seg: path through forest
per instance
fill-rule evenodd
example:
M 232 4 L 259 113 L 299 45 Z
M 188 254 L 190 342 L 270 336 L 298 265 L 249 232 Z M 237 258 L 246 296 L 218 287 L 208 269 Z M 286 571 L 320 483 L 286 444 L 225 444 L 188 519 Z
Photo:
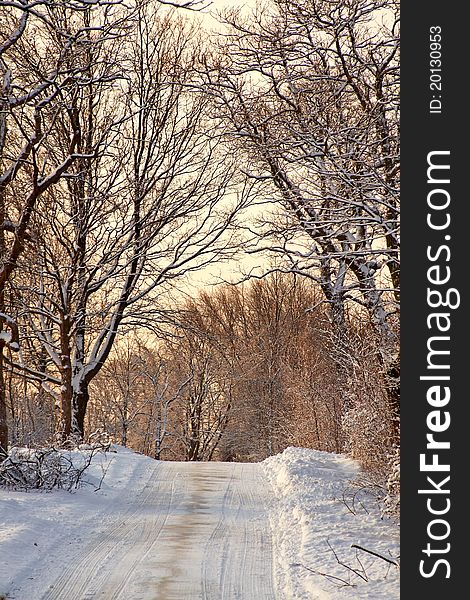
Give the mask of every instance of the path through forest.
M 273 586 L 271 533 L 265 503 L 270 491 L 260 464 L 159 462 L 138 500 L 104 529 L 92 537 L 43 596 L 41 600 L 116 600 L 120 599 L 147 600 L 271 600 L 276 598 Z

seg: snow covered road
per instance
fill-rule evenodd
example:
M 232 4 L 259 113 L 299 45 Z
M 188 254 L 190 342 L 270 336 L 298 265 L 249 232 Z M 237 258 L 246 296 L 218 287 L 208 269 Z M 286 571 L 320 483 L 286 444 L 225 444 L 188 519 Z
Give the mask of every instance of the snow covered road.
M 159 462 L 114 444 L 108 453 L 96 453 L 83 478 L 83 486 L 71 494 L 65 490 L 20 492 L 0 488 L 0 597 L 9 600 L 392 600 L 399 600 L 399 569 L 383 560 L 353 549 L 356 544 L 396 561 L 399 555 L 399 531 L 397 525 L 382 518 L 375 498 L 352 488 L 355 500 L 349 498 L 347 489 L 360 467 L 346 456 L 291 447 L 261 463 L 203 463 Z M 71 452 L 75 465 L 87 460 L 87 449 Z
M 274 600 L 271 537 L 269 523 L 264 507 L 265 495 L 271 492 L 259 464 L 193 463 L 162 462 L 157 463 L 139 497 L 124 511 L 114 515 L 115 519 L 93 535 L 65 565 L 60 576 L 49 584 L 47 590 L 28 591 L 28 599 L 55 600 L 129 599 L 136 600 Z

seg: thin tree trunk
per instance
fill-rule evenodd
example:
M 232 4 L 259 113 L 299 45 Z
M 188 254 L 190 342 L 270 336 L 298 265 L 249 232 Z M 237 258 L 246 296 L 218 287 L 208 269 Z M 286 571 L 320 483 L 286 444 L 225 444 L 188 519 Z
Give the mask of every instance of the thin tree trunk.
M 0 451 L 3 450 L 7 451 L 8 447 L 8 431 L 7 410 L 6 391 L 4 375 L 4 342 L 0 339 Z M 5 219 L 5 198 L 4 189 L 0 186 L 0 265 L 6 255 L 5 246 L 5 233 L 1 226 Z M 0 312 L 5 313 L 5 299 L 3 286 L 0 289 Z M 0 319 L 0 332 L 3 332 L 3 321 Z M 2 127 L 2 123 L 4 116 L 0 115 L 0 130 Z M 0 137 L 0 152 L 3 147 L 1 136 Z
M 61 324 L 60 331 L 61 361 L 61 385 L 60 410 L 59 433 L 63 442 L 69 437 L 72 431 L 72 381 L 71 383 L 72 372 L 70 350 L 69 333 L 70 325 L 67 317 L 64 317 Z

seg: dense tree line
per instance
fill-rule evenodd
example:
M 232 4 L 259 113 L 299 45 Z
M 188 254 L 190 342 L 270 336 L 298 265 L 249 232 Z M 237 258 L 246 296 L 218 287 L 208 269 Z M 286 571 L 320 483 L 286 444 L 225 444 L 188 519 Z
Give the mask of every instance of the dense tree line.
M 87 432 L 105 432 L 117 442 L 158 459 L 171 460 L 261 460 L 291 445 L 317 448 L 326 451 L 349 451 L 376 472 L 385 474 L 394 442 L 394 429 L 382 372 L 371 367 L 378 343 L 371 324 L 364 324 L 364 314 L 350 313 L 347 318 L 356 357 L 356 376 L 349 390 L 339 390 L 335 366 L 333 330 L 326 307 L 311 311 L 321 297 L 321 290 L 311 281 L 296 275 L 276 273 L 240 286 L 221 286 L 183 304 L 179 324 L 169 328 L 164 339 L 155 339 L 146 335 L 124 337 L 89 388 L 91 397 L 86 423 Z M 25 395 L 17 400 L 16 435 L 23 440 L 25 431 L 33 442 L 54 434 L 54 409 L 51 403 L 32 396 L 26 388 Z M 342 391 L 350 394 L 350 408 L 344 412 Z
M 399 390 L 395 382 L 399 369 L 396 317 L 399 299 L 399 16 L 397 3 L 392 0 L 366 0 L 330 2 L 315 0 L 275 0 L 268 5 L 260 5 L 247 17 L 235 10 L 225 12 L 223 19 L 226 29 L 211 63 L 205 69 L 205 82 L 214 106 L 214 114 L 225 126 L 227 141 L 242 159 L 247 176 L 258 183 L 257 198 L 260 203 L 277 201 L 273 219 L 266 218 L 257 232 L 260 239 L 256 249 L 280 255 L 284 269 L 303 274 L 317 282 L 329 307 L 336 343 L 338 377 L 346 384 L 354 370 L 354 347 L 350 344 L 346 313 L 347 304 L 355 303 L 364 308 L 381 342 L 377 360 L 389 377 L 387 389 L 392 410 L 399 414 Z

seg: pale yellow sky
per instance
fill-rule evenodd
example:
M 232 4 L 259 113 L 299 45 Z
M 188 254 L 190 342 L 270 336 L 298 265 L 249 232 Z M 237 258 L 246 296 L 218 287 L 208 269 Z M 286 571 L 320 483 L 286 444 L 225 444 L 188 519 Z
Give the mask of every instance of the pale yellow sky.
M 212 0 L 211 5 L 209 10 L 214 10 L 224 8 L 232 7 L 253 6 L 255 5 L 255 0 Z
M 194 286 L 198 288 L 206 287 L 211 284 L 218 283 L 225 281 L 240 281 L 248 272 L 255 272 L 258 274 L 266 268 L 266 257 L 260 254 L 246 254 L 242 245 L 240 249 L 240 254 L 235 258 L 222 263 L 214 262 L 203 269 L 192 274 L 188 282 L 189 290 Z M 248 10 L 256 5 L 258 0 L 211 0 L 207 0 L 208 7 L 201 11 L 193 13 L 196 18 L 200 18 L 204 27 L 210 30 L 220 30 L 220 26 L 216 18 L 210 15 L 228 8 L 245 8 Z M 259 209 L 249 209 L 242 220 L 245 221 L 253 216 L 253 221 L 259 214 Z
M 203 21 L 209 23 L 216 23 L 216 19 L 212 18 L 211 15 L 223 10 L 227 8 L 244 8 L 248 9 L 254 7 L 256 3 L 256 0 L 212 0 L 209 6 L 200 13 L 204 15 Z

